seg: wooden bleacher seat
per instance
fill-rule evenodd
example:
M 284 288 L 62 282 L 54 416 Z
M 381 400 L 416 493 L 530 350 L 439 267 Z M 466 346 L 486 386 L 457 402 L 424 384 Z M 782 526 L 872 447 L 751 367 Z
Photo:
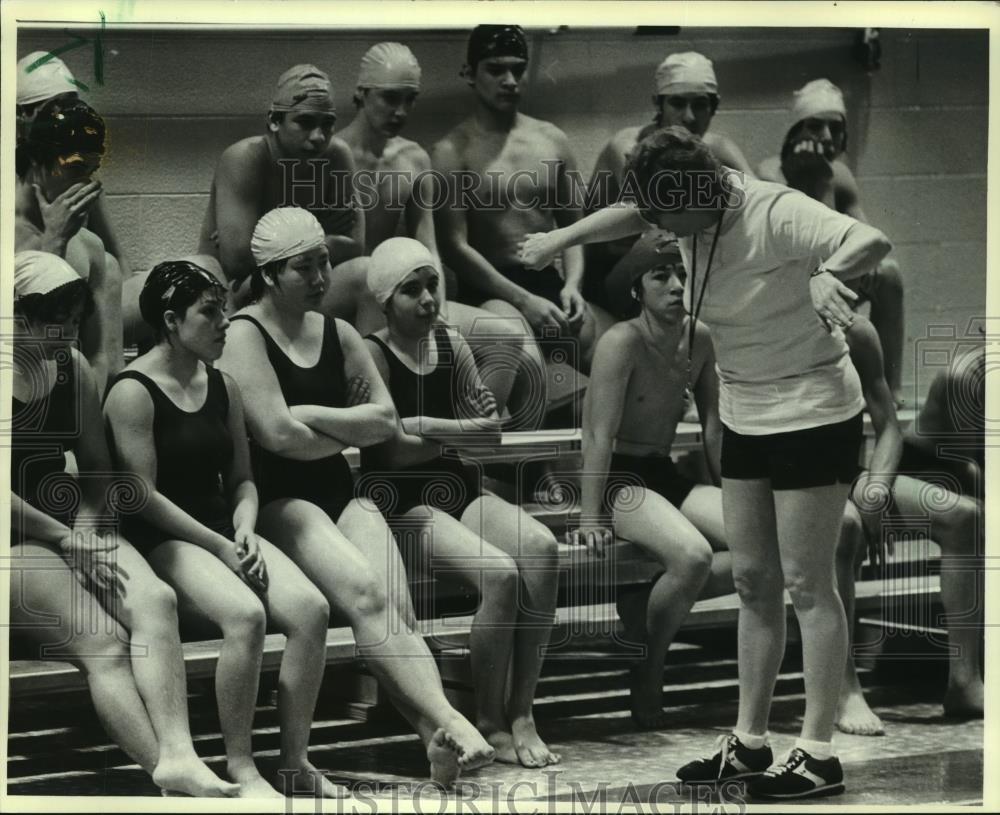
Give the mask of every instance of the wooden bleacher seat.
M 619 627 L 613 593 L 617 588 L 650 582 L 662 569 L 631 542 L 618 539 L 602 558 L 596 558 L 582 548 L 560 543 L 559 552 L 561 594 L 567 601 L 560 609 L 551 643 L 570 646 L 598 645 Z M 924 546 L 897 555 L 885 578 L 868 575 L 857 586 L 857 610 L 864 620 L 875 621 L 874 611 L 890 609 L 896 603 L 933 602 L 939 594 L 939 576 L 906 566 L 936 559 L 940 551 L 926 541 Z M 529 455 L 556 459 L 580 453 L 581 433 L 579 429 L 506 433 L 497 447 L 474 451 L 474 458 L 483 462 L 516 460 Z M 67 662 L 12 660 L 10 664 L 10 698 L 85 689 L 82 675 Z M 422 620 L 419 628 L 433 651 L 466 648 L 472 618 L 468 615 Z M 735 626 L 738 604 L 735 594 L 697 602 L 685 622 L 682 631 Z M 191 679 L 213 676 L 221 641 L 208 640 L 184 644 L 186 670 Z M 327 665 L 346 664 L 356 661 L 354 640 L 350 628 L 330 628 L 327 638 Z M 525 508 L 560 535 L 579 508 L 554 510 L 541 505 L 525 504 Z M 680 423 L 674 446 L 675 453 L 701 448 L 701 428 L 698 424 Z M 263 669 L 277 671 L 284 645 L 284 636 L 275 634 L 266 637 Z M 433 581 L 419 576 L 410 582 L 414 589 L 434 589 Z M 916 417 L 914 408 L 899 413 L 904 427 Z M 352 448 L 345 452 L 353 468 L 358 466 L 358 451 Z M 871 439 L 871 424 L 866 414 L 866 436 Z M 883 615 L 880 625 L 892 624 L 891 616 Z M 793 613 L 786 594 L 788 613 Z
M 551 638 L 552 649 L 595 647 L 607 642 L 612 632 L 621 632 L 614 601 L 560 608 Z M 857 585 L 857 610 L 869 620 L 885 625 L 895 604 L 911 604 L 915 600 L 932 604 L 939 594 L 940 578 L 936 575 L 904 578 L 886 585 L 882 580 L 861 581 Z M 10 664 L 10 699 L 82 690 L 86 688 L 82 673 L 66 662 L 24 660 L 13 660 Z M 738 612 L 738 599 L 732 594 L 696 602 L 680 631 L 728 628 L 735 626 Z M 422 622 L 419 627 L 429 647 L 436 653 L 446 650 L 467 648 L 472 616 L 464 615 Z M 184 644 L 185 667 L 189 678 L 205 678 L 213 676 L 222 640 L 209 640 Z M 328 665 L 349 664 L 356 660 L 354 639 L 350 628 L 332 628 L 328 631 L 326 660 Z M 266 637 L 262 671 L 277 671 L 284 647 L 284 635 L 272 634 Z M 784 601 L 790 618 L 794 616 L 787 592 Z M 874 615 L 880 610 L 884 611 L 882 618 Z

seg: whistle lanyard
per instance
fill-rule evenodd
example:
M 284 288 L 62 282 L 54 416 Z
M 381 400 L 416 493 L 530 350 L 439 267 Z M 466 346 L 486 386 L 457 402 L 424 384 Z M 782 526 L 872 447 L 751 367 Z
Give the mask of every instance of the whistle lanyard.
M 715 253 L 721 230 L 722 221 L 725 210 L 722 211 L 717 222 L 704 275 L 704 279 L 696 304 L 694 299 L 696 290 L 698 234 L 693 235 L 691 272 L 690 276 L 692 312 L 690 316 L 688 358 L 688 375 L 690 387 L 690 379 L 692 356 L 696 322 L 700 313 L 712 266 Z

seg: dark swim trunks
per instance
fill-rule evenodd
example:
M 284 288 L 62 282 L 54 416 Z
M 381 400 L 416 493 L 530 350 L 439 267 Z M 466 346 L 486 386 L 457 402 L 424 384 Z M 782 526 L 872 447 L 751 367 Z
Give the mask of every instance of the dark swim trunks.
M 632 456 L 616 453 L 612 457 L 602 504 L 602 511 L 611 515 L 615 500 L 623 489 L 640 486 L 657 493 L 679 509 L 696 484 L 678 472 L 673 460 L 668 456 Z M 626 500 L 625 504 L 632 505 L 630 501 Z M 621 507 L 619 511 L 625 511 L 625 507 Z
M 554 265 L 541 270 L 528 270 L 521 264 L 497 269 L 504 277 L 531 293 L 544 298 L 561 308 L 562 304 L 560 293 L 566 284 Z M 466 279 L 459 282 L 458 301 L 469 305 L 478 306 L 492 297 Z

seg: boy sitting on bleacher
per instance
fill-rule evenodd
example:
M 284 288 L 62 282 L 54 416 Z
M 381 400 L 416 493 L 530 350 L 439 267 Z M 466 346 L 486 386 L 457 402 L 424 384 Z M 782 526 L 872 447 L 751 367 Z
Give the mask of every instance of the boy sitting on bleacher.
M 570 542 L 586 546 L 600 555 L 616 534 L 631 541 L 661 562 L 665 570 L 652 587 L 645 615 L 645 633 L 625 631 L 631 640 L 640 635 L 647 650 L 644 660 L 633 670 L 631 701 L 633 720 L 642 728 L 658 728 L 665 724 L 662 706 L 663 665 L 669 645 L 696 600 L 732 590 L 727 558 L 713 558 L 713 550 L 725 549 L 721 489 L 694 483 L 678 473 L 669 453 L 685 408 L 685 386 L 691 386 L 701 419 L 705 451 L 713 481 L 718 485 L 721 429 L 718 412 L 718 386 L 712 342 L 703 323 L 693 326 L 682 302 L 686 275 L 676 243 L 663 243 L 659 253 L 636 252 L 630 260 L 628 287 L 641 308 L 637 317 L 613 326 L 597 344 L 584 406 L 582 497 L 580 524 L 570 532 Z

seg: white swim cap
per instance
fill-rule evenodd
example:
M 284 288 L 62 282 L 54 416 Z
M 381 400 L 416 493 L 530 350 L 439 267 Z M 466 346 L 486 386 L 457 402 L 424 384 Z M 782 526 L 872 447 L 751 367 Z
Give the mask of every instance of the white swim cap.
M 420 90 L 421 69 L 415 57 L 409 48 L 397 42 L 382 42 L 371 47 L 362 58 L 356 85 L 360 89 L 376 89 L 404 87 Z
M 437 264 L 428 249 L 419 241 L 405 237 L 393 237 L 382 242 L 372 252 L 368 269 L 367 280 L 368 287 L 379 304 L 383 305 L 392 296 L 396 289 L 409 274 L 423 267 L 429 266 L 437 270 Z
M 260 218 L 254 229 L 251 240 L 251 251 L 257 266 L 262 267 L 273 261 L 282 260 L 325 245 L 325 232 L 316 217 L 304 209 L 297 207 L 281 207 L 270 211 Z
M 64 285 L 82 279 L 69 263 L 59 256 L 46 252 L 31 250 L 16 253 L 15 258 L 14 283 L 14 294 L 16 298 L 34 294 L 46 294 Z
M 839 116 L 846 120 L 846 110 L 842 93 L 839 88 L 827 79 L 817 79 L 808 83 L 794 93 L 794 99 L 791 116 L 790 127 L 808 118 L 821 118 L 835 116 Z
M 29 54 L 18 61 L 16 68 L 16 102 L 18 106 L 34 104 L 67 93 L 77 93 L 79 89 L 72 74 L 62 60 L 57 57 L 53 57 L 29 71 L 28 69 L 40 60 L 49 56 L 49 52 L 37 51 Z
M 655 74 L 655 95 L 669 95 L 689 93 L 719 94 L 712 61 L 698 52 L 684 52 L 669 55 L 658 67 Z

